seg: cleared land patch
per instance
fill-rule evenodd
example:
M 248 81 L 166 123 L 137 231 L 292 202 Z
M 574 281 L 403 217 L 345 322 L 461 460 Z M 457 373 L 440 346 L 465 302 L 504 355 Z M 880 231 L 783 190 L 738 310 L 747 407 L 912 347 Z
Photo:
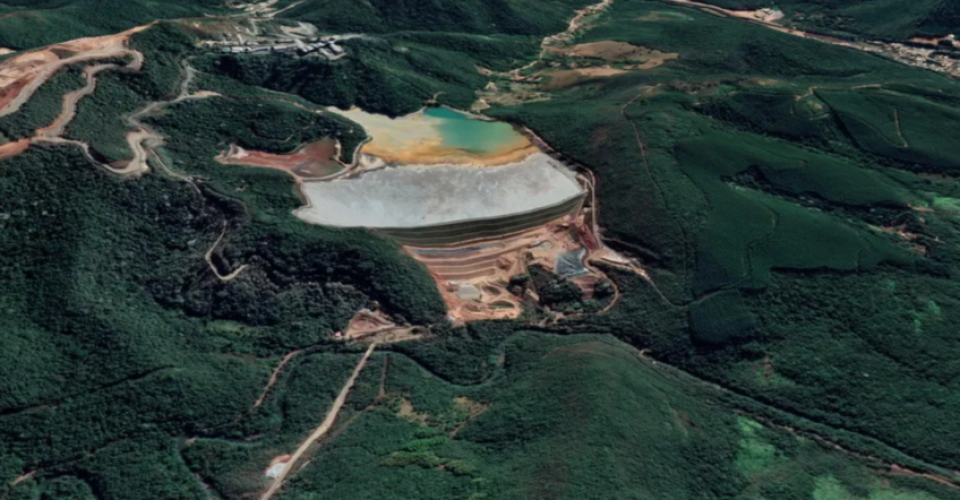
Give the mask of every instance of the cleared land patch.
M 78 62 L 119 57 L 133 57 L 127 67 L 132 70 L 138 70 L 142 64 L 143 55 L 126 47 L 127 43 L 132 35 L 150 27 L 148 25 L 135 28 L 116 35 L 80 39 L 50 46 L 39 50 L 28 52 L 5 61 L 0 66 L 0 116 L 5 116 L 15 112 L 53 75 L 62 68 Z
M 335 159 L 338 149 L 336 140 L 331 138 L 325 138 L 303 146 L 293 153 L 284 155 L 280 155 L 257 151 L 248 151 L 238 145 L 231 145 L 227 151 L 216 157 L 217 161 L 224 164 L 237 165 L 245 165 L 277 169 L 287 172 L 299 181 L 322 178 L 337 173 L 343 169 L 343 165 Z
M 593 78 L 614 76 L 626 73 L 626 70 L 609 67 L 596 67 L 592 68 L 583 68 L 567 70 L 558 70 L 545 72 L 544 74 L 547 78 L 546 82 L 541 85 L 542 88 L 548 90 L 556 90 L 570 87 L 578 83 L 589 80 Z
M 637 62 L 649 64 L 653 67 L 678 57 L 678 53 L 668 53 L 645 47 L 633 45 L 629 43 L 606 40 L 597 42 L 579 44 L 563 49 L 562 53 L 569 56 L 601 59 L 610 62 Z
M 556 272 L 565 255 L 576 254 L 582 260 L 586 255 L 580 240 L 583 226 L 582 215 L 566 215 L 566 216 L 512 236 L 497 237 L 448 248 L 404 247 L 412 256 L 426 266 L 438 284 L 452 320 L 456 322 L 465 322 L 484 319 L 511 319 L 519 317 L 526 297 L 521 288 L 511 284 L 512 277 L 528 275 L 530 266 L 539 266 Z M 588 278 L 577 285 L 588 297 L 599 277 L 589 274 L 581 277 Z

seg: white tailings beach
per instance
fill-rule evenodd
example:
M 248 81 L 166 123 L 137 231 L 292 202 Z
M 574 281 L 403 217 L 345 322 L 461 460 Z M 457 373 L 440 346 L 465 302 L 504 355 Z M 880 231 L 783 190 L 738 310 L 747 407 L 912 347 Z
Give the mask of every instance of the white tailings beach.
M 569 169 L 545 154 L 536 153 L 519 162 L 496 167 L 478 168 L 466 165 L 437 165 L 426 167 L 409 166 L 382 169 L 362 174 L 358 177 L 326 182 L 303 182 L 302 189 L 310 204 L 294 213 L 306 222 L 330 226 L 381 228 L 407 228 L 498 217 L 527 212 L 556 205 L 582 194 L 582 188 Z

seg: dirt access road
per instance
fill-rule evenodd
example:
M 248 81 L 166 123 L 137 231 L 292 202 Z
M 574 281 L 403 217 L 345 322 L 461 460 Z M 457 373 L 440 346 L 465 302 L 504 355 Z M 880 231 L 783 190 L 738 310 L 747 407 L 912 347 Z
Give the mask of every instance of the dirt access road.
M 191 94 L 189 89 L 197 71 L 187 61 L 183 62 L 184 75 L 178 96 L 172 100 L 168 101 L 153 102 L 127 117 L 126 121 L 137 130 L 127 134 L 127 140 L 134 157 L 127 166 L 120 169 L 110 168 L 113 172 L 122 175 L 139 175 L 149 171 L 147 160 L 153 153 L 153 149 L 163 144 L 163 136 L 145 125 L 139 119 L 164 108 L 188 100 L 218 96 L 216 93 L 202 91 Z
M 63 104 L 61 113 L 53 123 L 48 126 L 38 130 L 37 134 L 40 138 L 49 139 L 61 137 L 66 127 L 74 118 L 77 110 L 77 104 L 82 98 L 91 94 L 95 91 L 97 82 L 96 75 L 102 71 L 120 67 L 113 64 L 101 64 L 86 67 L 84 71 L 84 76 L 86 79 L 86 85 L 82 88 L 65 94 L 63 98 Z
M 127 69 L 139 70 L 143 62 L 143 54 L 127 47 L 129 37 L 153 25 L 149 24 L 131 29 L 116 35 L 80 39 L 53 45 L 19 55 L 0 64 L 0 117 L 15 113 L 47 80 L 64 67 L 77 63 L 100 59 L 132 57 Z M 71 53 L 69 57 L 61 58 L 57 53 Z
M 377 345 L 373 343 L 367 349 L 338 395 L 322 423 L 301 444 L 291 458 L 284 466 L 265 493 L 261 496 L 259 500 L 269 500 L 279 491 L 287 477 L 303 455 L 315 442 L 326 434 L 332 427 L 349 394 L 352 387 Z

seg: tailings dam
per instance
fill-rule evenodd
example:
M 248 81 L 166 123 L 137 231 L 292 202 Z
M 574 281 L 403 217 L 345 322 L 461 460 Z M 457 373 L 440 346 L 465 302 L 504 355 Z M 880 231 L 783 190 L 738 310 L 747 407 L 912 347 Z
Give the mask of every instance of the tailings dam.
M 560 205 L 582 195 L 582 188 L 568 169 L 543 153 L 536 153 L 522 161 L 492 168 L 478 168 L 467 165 L 451 165 L 391 167 L 364 173 L 358 177 L 328 182 L 305 182 L 302 187 L 303 191 L 311 205 L 297 211 L 297 216 L 308 222 L 332 226 L 380 228 L 411 228 L 474 220 L 493 219 Z

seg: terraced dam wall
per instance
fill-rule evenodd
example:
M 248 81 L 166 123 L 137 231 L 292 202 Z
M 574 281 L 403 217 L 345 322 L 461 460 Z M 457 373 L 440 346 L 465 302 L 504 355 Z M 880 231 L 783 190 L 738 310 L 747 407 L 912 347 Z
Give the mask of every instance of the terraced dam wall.
M 537 227 L 564 216 L 578 212 L 584 200 L 584 192 L 556 204 L 522 213 L 490 218 L 467 220 L 451 223 L 409 228 L 380 228 L 376 231 L 390 237 L 405 245 L 420 247 L 439 247 L 464 244 L 476 240 L 507 236 Z

